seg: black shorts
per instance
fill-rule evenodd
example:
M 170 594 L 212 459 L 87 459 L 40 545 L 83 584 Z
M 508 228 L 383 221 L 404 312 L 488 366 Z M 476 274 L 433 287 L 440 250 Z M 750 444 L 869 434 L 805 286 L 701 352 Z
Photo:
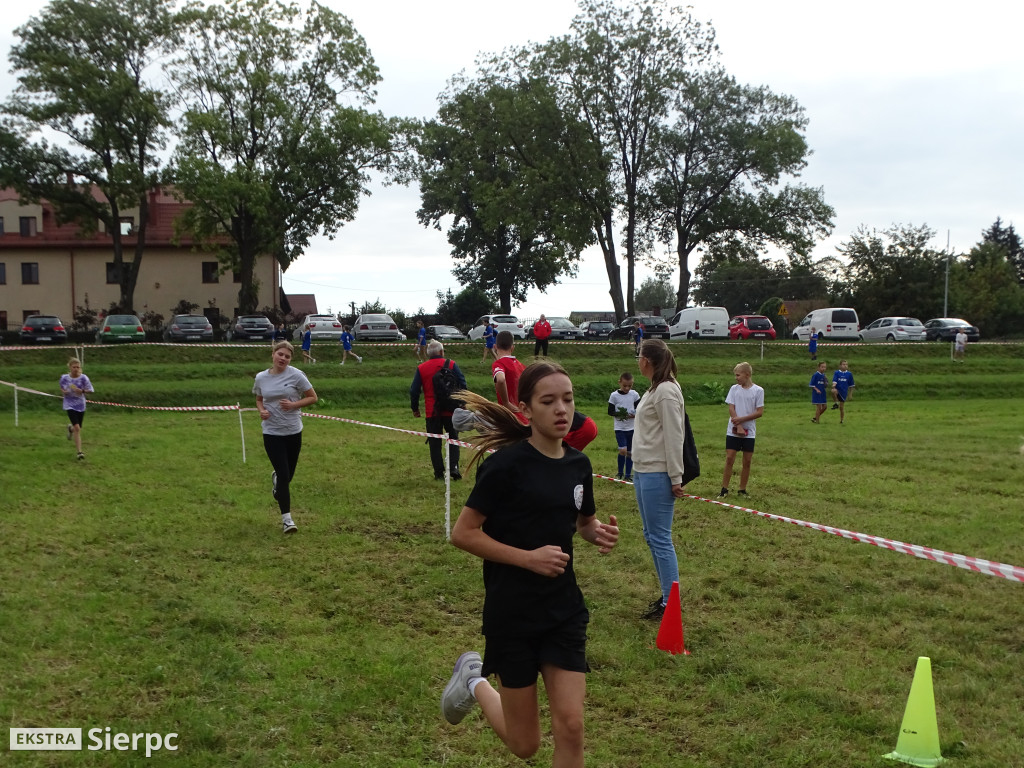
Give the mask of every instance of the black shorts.
M 83 411 L 78 411 L 71 409 L 66 410 L 69 420 L 72 425 L 77 425 L 81 426 L 83 423 L 85 412 Z
M 726 450 L 731 450 L 750 453 L 754 452 L 755 442 L 756 438 L 742 437 L 731 435 L 726 436 Z
M 538 674 L 543 664 L 550 664 L 563 670 L 585 673 L 590 671 L 585 652 L 588 615 L 585 611 L 577 617 L 543 634 L 523 637 L 496 636 L 486 638 L 485 651 L 481 675 L 485 677 L 495 673 L 499 678 L 503 688 L 526 688 L 536 683 Z

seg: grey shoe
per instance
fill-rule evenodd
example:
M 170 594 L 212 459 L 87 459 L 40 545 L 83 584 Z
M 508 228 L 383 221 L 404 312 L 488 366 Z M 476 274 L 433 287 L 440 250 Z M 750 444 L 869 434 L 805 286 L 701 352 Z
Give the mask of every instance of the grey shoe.
M 441 697 L 441 709 L 446 720 L 452 725 L 460 723 L 477 702 L 467 686 L 471 678 L 481 676 L 482 662 L 480 655 L 475 652 L 466 652 L 459 657 L 454 667 L 454 671 Z
M 293 521 L 290 515 L 286 515 L 282 517 L 283 534 L 288 534 L 297 532 L 297 527 Z

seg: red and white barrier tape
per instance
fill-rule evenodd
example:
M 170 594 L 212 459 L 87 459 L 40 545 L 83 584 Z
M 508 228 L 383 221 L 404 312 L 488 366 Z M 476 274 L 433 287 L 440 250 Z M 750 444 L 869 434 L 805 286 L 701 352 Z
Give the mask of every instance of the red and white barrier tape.
M 987 575 L 999 577 L 1024 584 L 1024 567 L 1011 565 L 894 540 L 774 514 L 698 496 L 689 494 L 684 497 L 745 512 L 774 521 L 783 522 L 842 537 L 856 542 L 869 544 L 893 551 Z M 393 427 L 323 414 L 303 413 L 303 417 L 314 418 L 382 429 L 423 437 L 445 439 L 447 435 Z M 237 405 L 221 406 L 197 406 L 165 407 L 130 405 L 119 403 L 88 400 L 91 404 L 164 411 L 254 411 L 254 408 L 241 408 Z M 633 483 L 616 478 L 595 473 L 595 478 L 628 485 Z M 16 388 L 21 391 L 51 397 L 55 395 L 21 387 Z M 462 447 L 475 448 L 473 444 L 464 441 L 449 440 Z M 0 385 L 17 386 L 5 381 L 0 381 Z

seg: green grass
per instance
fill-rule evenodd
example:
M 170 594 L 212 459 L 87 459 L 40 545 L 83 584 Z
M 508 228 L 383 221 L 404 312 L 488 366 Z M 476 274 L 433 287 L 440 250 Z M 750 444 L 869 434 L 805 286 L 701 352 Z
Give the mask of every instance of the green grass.
M 0 386 L 0 480 L 4 514 L 0 553 L 5 582 L 0 597 L 0 711 L 9 727 L 110 727 L 117 732 L 178 732 L 180 749 L 144 761 L 155 766 L 517 766 L 476 712 L 456 728 L 441 719 L 437 700 L 458 652 L 480 646 L 481 563 L 444 542 L 443 488 L 433 482 L 423 438 L 335 421 L 308 418 L 293 500 L 298 535 L 282 537 L 255 413 L 244 413 L 246 462 L 242 463 L 237 412 L 167 413 L 91 405 L 83 433 L 87 462 L 75 463 L 58 400 L 20 393 L 19 427 L 14 427 L 11 388 Z M 619 515 L 622 544 L 607 558 L 581 544 L 576 568 L 591 609 L 587 711 L 588 766 L 883 766 L 894 749 L 918 655 L 931 657 L 942 753 L 963 768 L 1024 765 L 1024 586 L 695 500 L 679 502 L 675 527 L 688 657 L 653 650 L 656 626 L 635 618 L 658 589 L 630 487 L 597 482 L 599 516 Z M 832 410 L 814 427 L 806 387 L 812 369 L 802 345 L 748 345 L 674 345 L 705 472 L 690 492 L 712 497 L 719 486 L 726 412 L 706 383 L 732 384 L 731 365 L 748 358 L 768 396 L 750 487 L 757 510 L 1024 566 L 1022 421 L 1012 405 L 1024 384 L 1024 357 L 1017 346 L 972 346 L 967 364 L 953 368 L 939 346 L 843 348 L 859 383 L 842 428 Z M 252 405 L 251 377 L 270 360 L 267 348 L 140 348 L 87 348 L 85 367 L 101 400 L 154 405 Z M 409 413 L 407 390 L 414 364 L 412 349 L 362 346 L 366 364 L 338 367 L 338 350 L 326 346 L 308 372 L 322 400 L 317 412 L 408 429 L 423 428 Z M 575 380 L 582 410 L 596 417 L 602 432 L 588 450 L 596 472 L 613 473 L 615 451 L 603 403 L 622 370 L 635 368 L 630 347 L 552 346 Z M 53 393 L 67 350 L 0 351 L 0 379 Z M 5 762 L 20 766 L 143 764 L 143 756 L 84 751 L 11 753 Z M 449 346 L 475 388 L 486 393 L 490 378 L 476 348 Z M 470 489 L 464 483 L 453 488 L 453 516 Z M 550 763 L 548 738 L 532 765 Z

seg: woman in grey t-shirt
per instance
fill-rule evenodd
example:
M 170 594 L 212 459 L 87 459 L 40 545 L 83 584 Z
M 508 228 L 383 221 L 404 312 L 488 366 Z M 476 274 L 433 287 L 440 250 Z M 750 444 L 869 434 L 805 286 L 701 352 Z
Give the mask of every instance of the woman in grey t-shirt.
M 283 533 L 288 534 L 298 530 L 290 515 L 290 482 L 294 475 L 301 449 L 302 433 L 301 408 L 316 403 L 319 399 L 304 372 L 290 365 L 293 353 L 293 345 L 285 340 L 273 344 L 272 367 L 256 375 L 253 390 L 261 419 L 265 450 L 272 465 L 272 493 L 278 502 L 282 517 Z

